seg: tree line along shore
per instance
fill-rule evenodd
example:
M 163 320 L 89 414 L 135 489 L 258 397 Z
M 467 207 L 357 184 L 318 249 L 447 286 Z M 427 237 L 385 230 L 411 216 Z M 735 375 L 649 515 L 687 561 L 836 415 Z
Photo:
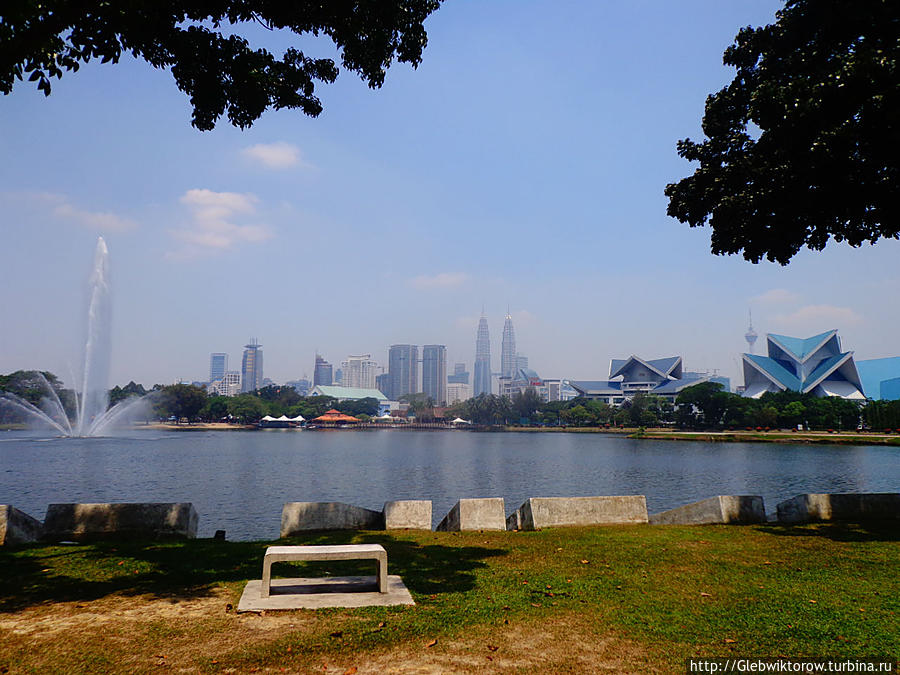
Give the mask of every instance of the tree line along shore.
M 542 402 L 535 390 L 528 389 L 509 398 L 486 393 L 449 406 L 440 406 L 422 393 L 403 396 L 403 418 L 422 423 L 439 423 L 461 417 L 479 428 L 521 428 L 628 432 L 643 437 L 679 437 L 675 432 L 717 432 L 707 440 L 721 440 L 726 431 L 741 441 L 752 435 L 763 441 L 781 437 L 776 430 L 792 430 L 789 437 L 810 442 L 852 432 L 868 441 L 880 435 L 900 434 L 900 401 L 873 401 L 857 402 L 834 397 L 821 398 L 795 392 L 767 393 L 755 400 L 723 390 L 720 384 L 708 382 L 685 388 L 673 402 L 651 394 L 638 394 L 618 407 L 584 397 L 565 401 Z M 148 403 L 141 413 L 144 423 L 187 423 L 196 428 L 230 428 L 254 425 L 266 415 L 315 418 L 332 408 L 366 423 L 379 414 L 379 402 L 373 398 L 343 401 L 329 396 L 301 397 L 292 387 L 272 385 L 233 397 L 209 396 L 204 388 L 185 384 L 145 386 L 132 382 L 109 390 L 110 407 L 131 397 L 144 397 Z M 19 371 L 0 377 L 0 394 L 8 392 L 38 406 L 46 395 L 43 378 L 54 388 L 68 415 L 75 415 L 75 394 L 50 372 Z M 0 425 L 11 429 L 25 421 L 12 407 L 0 405 Z M 682 438 L 697 438 L 696 433 L 683 433 Z

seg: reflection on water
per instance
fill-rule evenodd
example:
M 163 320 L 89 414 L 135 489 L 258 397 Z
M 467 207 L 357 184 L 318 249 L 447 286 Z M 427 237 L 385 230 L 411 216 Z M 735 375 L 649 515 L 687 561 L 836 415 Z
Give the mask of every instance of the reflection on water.
M 50 438 L 25 432 L 3 432 L 0 444 L 0 500 L 41 519 L 50 502 L 192 501 L 200 516 L 199 536 L 211 536 L 216 529 L 226 529 L 230 540 L 277 538 L 282 504 L 287 501 L 341 501 L 378 510 L 390 499 L 432 498 L 436 523 L 460 497 L 503 496 L 508 514 L 528 497 L 645 494 L 652 513 L 718 494 L 762 494 L 771 513 L 777 502 L 802 492 L 900 492 L 900 449 L 876 446 L 824 446 L 635 440 L 601 434 L 494 433 L 390 431 L 354 432 L 304 432 L 273 430 L 256 432 L 136 432 L 126 437 L 92 439 Z

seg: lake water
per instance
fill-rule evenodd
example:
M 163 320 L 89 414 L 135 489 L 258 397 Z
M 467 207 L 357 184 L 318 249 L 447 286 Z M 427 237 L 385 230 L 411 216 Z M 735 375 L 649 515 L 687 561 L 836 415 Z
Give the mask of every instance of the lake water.
M 608 434 L 429 432 L 408 431 L 322 432 L 271 430 L 253 432 L 190 432 L 136 431 L 125 437 L 90 439 L 53 438 L 29 432 L 0 432 L 0 499 L 42 520 L 48 504 L 70 502 L 192 502 L 200 516 L 198 536 L 206 537 L 223 528 L 231 540 L 265 539 L 278 537 L 282 505 L 289 501 L 339 501 L 378 510 L 390 499 L 432 498 L 436 524 L 460 497 L 504 497 L 508 514 L 529 497 L 646 494 L 650 514 L 718 494 L 761 494 L 770 513 L 781 500 L 806 492 L 900 492 L 900 448 L 876 446 L 825 446 L 633 440 Z

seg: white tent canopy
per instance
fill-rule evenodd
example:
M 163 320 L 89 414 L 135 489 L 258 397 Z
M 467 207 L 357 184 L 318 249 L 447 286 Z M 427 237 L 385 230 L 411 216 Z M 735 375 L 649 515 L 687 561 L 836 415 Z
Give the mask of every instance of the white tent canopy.
M 276 419 L 276 421 L 280 421 L 284 422 L 286 421 L 290 421 L 288 417 L 285 415 L 283 415 Z
M 293 418 L 289 418 L 288 421 L 295 422 L 301 422 L 305 421 L 305 418 L 298 414 L 297 416 Z
M 262 418 L 261 417 L 261 421 L 268 422 L 273 421 L 277 421 L 276 418 L 275 418 L 271 416 L 267 415 Z
M 463 419 L 459 417 L 458 417 L 451 421 L 452 424 L 471 424 L 471 422 Z

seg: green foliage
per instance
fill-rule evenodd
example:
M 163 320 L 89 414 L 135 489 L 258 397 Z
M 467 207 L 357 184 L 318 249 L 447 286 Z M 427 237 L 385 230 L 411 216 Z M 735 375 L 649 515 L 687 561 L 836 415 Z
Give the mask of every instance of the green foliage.
M 755 427 L 786 427 L 795 428 L 799 423 L 814 429 L 856 430 L 860 419 L 860 405 L 856 402 L 835 397 L 821 397 L 789 391 L 775 393 L 767 392 L 758 399 L 745 398 L 737 394 L 721 391 L 721 386 L 713 383 L 703 383 L 682 389 L 676 400 L 678 411 L 676 415 L 679 426 L 684 428 Z
M 269 385 L 251 393 L 265 403 L 266 413 L 274 417 L 280 417 L 299 404 L 301 398 L 294 388 L 287 386 Z
M 0 375 L 0 394 L 7 392 L 28 402 L 40 408 L 42 399 L 48 396 L 47 386 L 53 389 L 62 404 L 67 415 L 71 418 L 75 417 L 77 407 L 75 393 L 70 389 L 63 389 L 63 383 L 50 371 L 21 370 L 5 375 Z M 13 407 L 5 406 L 0 406 L 0 423 L 21 422 L 21 416 Z
M 900 429 L 900 400 L 888 401 L 880 400 L 878 401 L 871 401 L 864 409 L 863 413 L 866 424 L 873 430 Z
M 116 386 L 109 391 L 109 408 L 129 398 L 143 396 L 147 393 L 143 386 L 131 381 L 123 387 Z
M 504 425 L 510 422 L 514 414 L 510 401 L 507 397 L 503 397 L 492 394 L 483 393 L 465 402 L 464 418 L 476 424 L 487 425 Z
M 900 100 L 900 3 L 888 0 L 787 0 L 774 25 L 742 29 L 725 53 L 723 62 L 737 70 L 733 82 L 707 99 L 702 129 L 707 139 L 699 143 L 687 139 L 678 142 L 678 155 L 699 165 L 694 174 L 666 187 L 669 215 L 693 227 L 711 224 L 713 254 L 739 254 L 753 263 L 765 258 L 785 265 L 803 246 L 821 251 L 832 237 L 855 246 L 900 234 L 900 166 L 896 150 L 900 145 L 900 124 L 896 123 Z
M 201 130 L 211 130 L 223 113 L 234 126 L 248 128 L 268 109 L 298 109 L 315 118 L 323 109 L 315 91 L 316 82 L 334 83 L 339 71 L 332 58 L 312 58 L 290 45 L 280 58 L 249 43 L 247 25 L 255 23 L 274 31 L 286 31 L 297 45 L 305 36 L 329 38 L 340 51 L 343 67 L 358 74 L 372 88 L 380 87 L 393 60 L 418 66 L 427 42 L 424 20 L 440 5 L 440 0 L 386 0 L 375 3 L 270 3 L 229 1 L 216 3 L 143 1 L 124 3 L 96 0 L 74 3 L 62 0 L 5 3 L 0 16 L 0 93 L 11 93 L 15 81 L 27 79 L 49 96 L 52 80 L 94 59 L 117 63 L 124 52 L 172 73 L 177 87 L 188 95 L 193 106 L 192 125 Z
M 236 420 L 243 424 L 250 424 L 258 422 L 261 418 L 267 414 L 266 407 L 263 401 L 257 397 L 250 394 L 243 394 L 228 399 L 227 407 L 228 413 Z
M 222 396 L 210 396 L 201 410 L 199 414 L 202 419 L 208 421 L 219 421 L 228 416 L 228 406 L 229 398 Z
M 521 419 L 531 419 L 540 407 L 542 403 L 541 399 L 534 387 L 528 387 L 522 392 L 516 392 L 511 399 L 511 406 L 516 415 Z
M 380 409 L 379 403 L 377 399 L 373 397 L 367 397 L 354 401 L 348 400 L 334 404 L 336 409 L 345 414 L 358 417 L 361 416 L 371 417 L 377 415 Z
M 196 420 L 207 401 L 207 395 L 204 388 L 183 384 L 163 386 L 154 396 L 154 408 L 158 415 L 165 418 L 173 416 L 179 420 L 185 418 L 189 421 Z

